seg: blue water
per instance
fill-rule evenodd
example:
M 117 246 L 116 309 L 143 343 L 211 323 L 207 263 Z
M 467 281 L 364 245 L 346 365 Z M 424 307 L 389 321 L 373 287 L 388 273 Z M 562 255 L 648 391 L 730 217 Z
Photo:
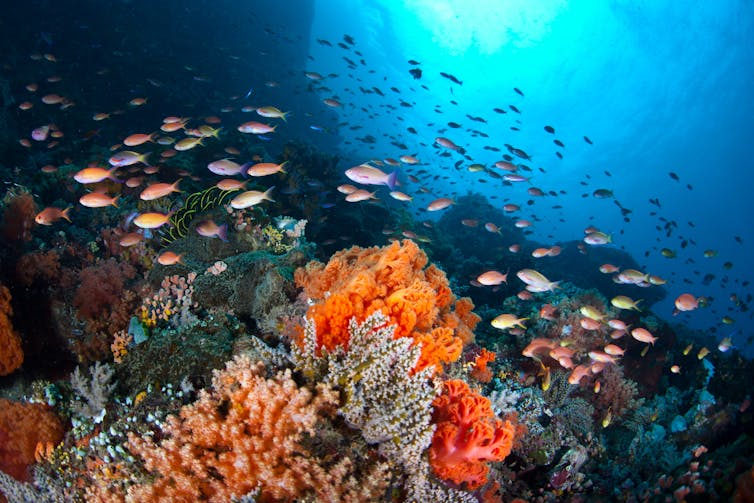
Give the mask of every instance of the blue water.
M 675 297 L 685 292 L 711 299 L 710 307 L 679 315 L 677 320 L 720 338 L 738 328 L 744 333 L 735 343 L 742 345 L 751 334 L 751 311 L 744 312 L 728 298 L 734 293 L 743 301 L 751 292 L 752 271 L 750 263 L 754 229 L 749 220 L 754 211 L 750 188 L 754 185 L 754 167 L 750 151 L 754 112 L 754 4 L 742 1 L 704 2 L 637 1 L 577 2 L 413 1 L 401 2 L 366 0 L 349 2 L 319 1 L 316 5 L 308 70 L 339 75 L 325 82 L 342 101 L 340 135 L 353 143 L 342 146 L 353 162 L 401 155 L 390 143 L 396 136 L 435 173 L 449 174 L 457 185 L 433 185 L 432 179 L 420 180 L 440 197 L 476 191 L 524 203 L 527 183 L 505 188 L 498 183 L 479 183 L 484 174 L 465 171 L 470 162 L 457 153 L 445 158 L 433 143 L 436 136 L 449 137 L 477 162 L 491 166 L 505 152 L 505 142 L 523 149 L 532 156 L 532 184 L 546 191 L 566 191 L 565 195 L 542 197 L 531 207 L 524 206 L 521 217 L 537 217 L 531 237 L 545 244 L 582 238 L 585 226 L 595 225 L 613 236 L 613 245 L 629 251 L 647 271 L 667 279 L 668 296 L 653 309 L 670 320 Z M 343 32 L 353 36 L 368 65 L 350 71 L 342 58 L 351 52 L 317 44 L 318 37 L 337 42 Z M 620 204 L 632 211 L 626 223 L 612 199 L 594 199 L 590 194 L 597 188 L 611 188 Z M 349 131 L 348 125 L 365 125 L 378 140 L 371 146 L 357 142 L 365 130 Z M 357 86 L 379 86 L 389 99 L 360 93 Z M 423 75 L 419 81 L 410 77 L 408 59 L 420 61 Z M 424 207 L 434 196 L 416 196 L 415 208 Z M 452 74 L 464 83 L 460 86 L 440 76 L 440 71 Z M 674 250 L 678 257 L 669 260 L 660 254 L 662 247 Z M 662 219 L 678 224 L 667 237 Z M 484 131 L 490 138 L 474 138 L 467 128 Z M 411 103 L 413 108 L 397 107 L 397 97 Z M 720 322 L 726 314 L 736 321 L 732 327 Z M 713 259 L 702 256 L 707 248 L 719 252 Z M 465 114 L 486 119 L 488 124 L 470 121 Z M 463 127 L 453 130 L 444 125 L 451 120 Z M 485 150 L 484 145 L 501 147 L 502 153 Z M 715 276 L 707 286 L 701 281 L 707 273 Z M 543 131 L 546 124 L 555 128 L 555 136 Z M 460 172 L 452 166 L 458 160 L 465 161 Z M 401 89 L 400 96 L 388 90 L 391 85 Z M 406 132 L 408 125 L 417 129 L 417 136 Z M 492 111 L 495 107 L 507 110 L 505 116 Z M 517 115 L 507 107 L 512 104 L 522 112 Z M 661 209 L 648 202 L 657 197 Z M 552 144 L 557 137 L 566 148 Z

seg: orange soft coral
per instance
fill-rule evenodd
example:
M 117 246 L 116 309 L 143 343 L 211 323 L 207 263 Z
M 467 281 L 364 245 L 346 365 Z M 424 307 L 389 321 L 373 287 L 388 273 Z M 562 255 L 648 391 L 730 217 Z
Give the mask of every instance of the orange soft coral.
M 349 347 L 348 321 L 354 316 L 361 323 L 370 315 L 379 310 L 396 326 L 395 337 L 410 337 L 421 346 L 421 356 L 415 371 L 430 367 L 441 373 L 443 364 L 457 360 L 460 356 L 463 344 L 473 341 L 473 331 L 480 318 L 471 312 L 473 305 L 469 299 L 455 299 L 444 273 L 433 265 L 427 266 L 427 255 L 412 241 L 404 240 L 385 247 L 361 248 L 355 247 L 335 253 L 327 265 L 314 261 L 295 272 L 296 283 L 315 304 L 309 308 L 307 315 L 316 323 L 318 348 L 333 349 L 338 346 Z
M 332 413 L 337 403 L 337 394 L 324 385 L 319 385 L 315 392 L 296 384 L 289 369 L 267 379 L 262 363 L 252 363 L 248 356 L 238 356 L 226 366 L 225 370 L 215 372 L 212 391 L 201 391 L 197 402 L 183 407 L 179 417 L 170 416 L 163 427 L 157 443 L 149 438 L 129 434 L 129 449 L 144 459 L 146 468 L 155 474 L 155 479 L 129 488 L 127 497 L 128 501 L 196 501 L 225 502 L 238 498 L 257 488 L 260 492 L 256 501 L 295 501 L 310 496 L 320 501 L 362 501 L 361 497 L 378 500 L 388 481 L 381 476 L 359 481 L 352 475 L 350 459 L 342 457 L 336 467 L 319 459 L 304 445 L 307 437 L 315 435 L 318 420 Z
M 61 422 L 48 406 L 42 404 L 15 402 L 0 398 L 0 469 L 20 481 L 29 481 L 28 467 L 35 462 L 35 454 L 38 444 L 47 445 L 56 445 L 62 440 L 64 429 Z
M 504 422 L 495 416 L 488 399 L 470 390 L 467 384 L 460 380 L 445 381 L 443 393 L 434 400 L 433 422 L 437 425 L 429 452 L 430 462 L 435 473 L 441 478 L 457 484 L 467 483 L 468 489 L 475 489 L 486 483 L 489 469 L 486 461 L 501 461 L 511 452 L 515 431 L 515 425 L 509 421 Z
M 492 372 L 487 365 L 495 359 L 496 353 L 490 351 L 484 348 L 483 347 L 474 360 L 474 365 L 470 373 L 471 377 L 483 383 L 487 383 L 491 381 L 493 376 Z
M 0 284 L 0 376 L 8 375 L 20 367 L 23 362 L 24 357 L 20 338 L 13 328 L 10 319 L 12 313 L 12 309 L 10 304 L 11 296 L 10 291 L 4 286 Z

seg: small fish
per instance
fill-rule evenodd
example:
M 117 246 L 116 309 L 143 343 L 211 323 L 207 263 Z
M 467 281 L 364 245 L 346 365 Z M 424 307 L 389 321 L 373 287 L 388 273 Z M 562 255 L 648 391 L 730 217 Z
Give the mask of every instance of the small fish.
M 238 126 L 237 129 L 240 132 L 245 133 L 249 133 L 259 135 L 275 132 L 277 126 L 270 126 L 270 125 L 253 121 L 249 121 Z
M 602 420 L 601 424 L 603 428 L 606 428 L 611 424 L 612 420 L 612 414 L 611 407 L 609 407 L 606 414 Z
M 590 245 L 603 245 L 608 244 L 612 242 L 611 236 L 600 231 L 597 231 L 587 234 L 583 239 L 584 242 Z
M 246 164 L 242 166 L 227 158 L 211 162 L 206 167 L 213 173 L 224 176 L 234 176 L 245 172 L 249 165 Z
M 494 286 L 503 283 L 507 284 L 507 280 L 508 272 L 504 274 L 498 271 L 494 270 L 489 270 L 479 275 L 476 279 L 481 285 L 490 286 Z
M 70 206 L 62 210 L 56 207 L 48 207 L 38 213 L 35 217 L 35 221 L 37 224 L 49 226 L 61 219 L 64 219 L 70 222 L 69 213 L 72 207 Z
M 635 328 L 631 331 L 631 335 L 635 340 L 653 345 L 658 338 L 653 336 L 649 331 L 644 328 L 638 327 L 640 328 Z
M 732 342 L 732 340 L 730 336 L 723 338 L 717 346 L 719 351 L 724 353 L 728 351 L 733 347 Z
M 491 323 L 492 326 L 501 330 L 504 330 L 515 327 L 519 327 L 525 329 L 527 327 L 522 323 L 530 318 L 519 318 L 515 315 L 511 314 L 501 314 L 492 320 Z
M 427 207 L 427 211 L 437 211 L 445 209 L 454 204 L 455 204 L 453 200 L 449 198 L 439 198 L 432 201 Z
M 375 196 L 375 192 L 370 192 L 366 190 L 362 189 L 357 189 L 346 196 L 345 200 L 348 202 L 359 202 L 372 199 L 377 199 Z
M 120 181 L 113 175 L 118 168 L 118 166 L 108 170 L 107 169 L 94 166 L 83 169 L 74 174 L 74 180 L 83 184 L 91 184 L 100 182 L 106 179 L 110 179 L 114 181 Z
M 464 83 L 461 81 L 456 77 L 451 74 L 446 73 L 444 72 L 440 72 L 440 75 L 445 78 L 459 85 L 460 85 Z
M 273 202 L 275 201 L 269 196 L 275 187 L 270 187 L 266 192 L 254 191 L 247 191 L 240 194 L 230 201 L 230 206 L 235 209 L 244 209 L 258 204 L 265 200 Z
M 284 162 L 279 164 L 269 163 L 259 163 L 255 164 L 248 169 L 246 173 L 250 176 L 254 177 L 258 177 L 267 176 L 278 173 L 287 173 L 283 168 L 289 162 L 287 161 Z
M 168 195 L 174 192 L 182 192 L 178 189 L 178 185 L 182 179 L 179 179 L 172 184 L 166 183 L 154 183 L 146 187 L 140 194 L 140 199 L 146 201 L 155 200 Z
M 611 303 L 614 307 L 625 310 L 629 310 L 642 311 L 638 306 L 638 304 L 642 299 L 636 301 L 626 296 L 620 295 L 612 298 Z
M 109 160 L 110 165 L 116 167 L 122 167 L 134 165 L 140 162 L 146 164 L 149 153 L 143 154 L 131 151 L 122 151 L 111 156 Z
M 211 238 L 216 237 L 220 239 L 224 242 L 228 242 L 227 235 L 228 224 L 223 224 L 218 226 L 213 220 L 205 220 L 198 223 L 196 229 L 198 234 L 202 236 Z
M 167 266 L 174 265 L 178 263 L 182 263 L 183 254 L 177 254 L 171 251 L 166 251 L 158 256 L 157 261 L 160 265 Z
M 120 196 L 110 197 L 103 193 L 98 192 L 94 192 L 83 195 L 79 200 L 80 204 L 86 207 L 93 208 L 99 208 L 113 205 L 118 208 L 117 201 Z
M 137 227 L 145 229 L 153 229 L 158 228 L 168 223 L 172 213 L 165 214 L 156 212 L 148 212 L 137 215 L 134 219 L 133 222 Z
M 387 174 L 378 168 L 371 166 L 368 164 L 361 164 L 345 171 L 345 174 L 349 179 L 361 184 L 370 185 L 387 185 L 391 191 L 394 190 L 397 182 L 397 171 Z

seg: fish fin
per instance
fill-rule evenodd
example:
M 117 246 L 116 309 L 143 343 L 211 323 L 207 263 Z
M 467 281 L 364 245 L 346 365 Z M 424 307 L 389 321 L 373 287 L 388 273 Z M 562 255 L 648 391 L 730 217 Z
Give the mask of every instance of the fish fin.
M 275 189 L 275 186 L 271 187 L 264 192 L 264 199 L 265 199 L 271 202 L 275 202 L 275 200 L 270 197 L 271 192 Z
M 398 169 L 389 174 L 387 180 L 387 184 L 391 191 L 395 189 L 397 182 Z
M 69 213 L 73 207 L 71 206 L 66 207 L 61 213 L 61 217 L 68 221 L 69 222 L 71 222 L 71 220 L 69 216 Z
M 227 224 L 223 224 L 219 226 L 217 236 L 224 242 L 228 242 L 227 233 L 228 229 L 228 225 Z
M 115 207 L 115 208 L 119 208 L 118 204 L 118 200 L 120 196 L 121 195 L 116 195 L 114 199 L 112 200 L 111 205 Z
M 241 174 L 243 178 L 248 178 L 248 169 L 254 164 L 251 162 L 245 162 L 241 167 L 240 174 Z

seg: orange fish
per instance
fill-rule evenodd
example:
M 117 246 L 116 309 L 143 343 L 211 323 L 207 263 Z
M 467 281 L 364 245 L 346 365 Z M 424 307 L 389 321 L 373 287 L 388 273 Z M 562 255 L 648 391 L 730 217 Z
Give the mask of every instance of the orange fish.
M 117 202 L 118 196 L 110 197 L 103 193 L 99 192 L 94 192 L 83 195 L 79 200 L 80 204 L 87 207 L 92 208 L 97 208 L 104 207 L 112 205 L 113 206 L 118 207 Z
M 69 213 L 72 208 L 70 206 L 62 210 L 60 208 L 52 207 L 47 207 L 35 216 L 35 223 L 42 225 L 51 225 L 62 218 L 70 222 Z
M 453 200 L 449 198 L 438 198 L 431 202 L 427 207 L 427 211 L 437 211 L 445 209 L 454 204 Z
M 167 266 L 174 265 L 178 263 L 182 263 L 182 259 L 183 255 L 181 254 L 177 254 L 171 251 L 166 251 L 158 256 L 157 260 L 160 265 Z
M 146 187 L 140 194 L 140 199 L 147 201 L 158 199 L 166 196 L 174 192 L 182 192 L 178 189 L 178 185 L 182 179 L 179 179 L 172 184 L 164 183 L 153 183 Z
M 491 222 L 487 222 L 484 226 L 487 231 L 493 233 L 502 234 L 501 229 L 495 224 Z
M 244 182 L 233 179 L 224 179 L 217 182 L 216 186 L 222 190 L 229 191 L 233 191 L 240 190 L 245 188 L 247 182 L 243 181 Z
M 638 327 L 640 328 L 634 328 L 631 332 L 631 336 L 635 339 L 640 342 L 648 343 L 653 345 L 658 338 L 653 336 L 649 331 L 644 328 Z
M 138 227 L 148 229 L 153 229 L 158 228 L 168 223 L 173 212 L 166 214 L 155 212 L 148 212 L 140 214 L 134 218 L 133 223 Z
M 109 169 L 102 168 L 95 166 L 90 166 L 92 167 L 85 168 L 77 172 L 72 178 L 78 182 L 85 184 L 102 182 L 100 181 L 108 179 L 115 181 L 118 181 L 114 174 L 118 168 L 116 167 Z
M 129 136 L 123 140 L 123 144 L 127 146 L 136 146 L 141 145 L 147 142 L 153 141 L 154 134 L 147 134 L 137 133 Z
M 242 133 L 261 134 L 274 133 L 278 125 L 272 126 L 265 124 L 253 121 L 249 121 L 238 126 L 237 130 Z
M 498 285 L 502 283 L 507 283 L 507 279 L 508 271 L 504 274 L 498 271 L 494 270 L 489 271 L 485 272 L 478 276 L 477 280 L 481 285 L 490 286 Z
M 120 246 L 125 247 L 129 247 L 137 244 L 142 241 L 143 237 L 140 233 L 135 232 L 131 232 L 121 236 L 119 242 Z
M 399 201 L 410 201 L 414 198 L 402 192 L 398 191 L 391 191 L 389 194 L 390 196 Z
M 699 302 L 697 298 L 692 295 L 688 293 L 684 293 L 679 296 L 675 301 L 675 306 L 678 311 L 690 311 L 695 309 L 699 307 Z
M 370 192 L 364 189 L 358 189 L 353 192 L 347 195 L 345 199 L 348 202 L 358 202 L 370 199 L 377 199 L 375 196 L 375 192 Z
M 266 176 L 278 173 L 287 173 L 283 168 L 289 162 L 287 161 L 284 162 L 279 164 L 269 163 L 259 163 L 255 164 L 248 169 L 247 172 L 248 175 L 254 177 L 259 177 Z

